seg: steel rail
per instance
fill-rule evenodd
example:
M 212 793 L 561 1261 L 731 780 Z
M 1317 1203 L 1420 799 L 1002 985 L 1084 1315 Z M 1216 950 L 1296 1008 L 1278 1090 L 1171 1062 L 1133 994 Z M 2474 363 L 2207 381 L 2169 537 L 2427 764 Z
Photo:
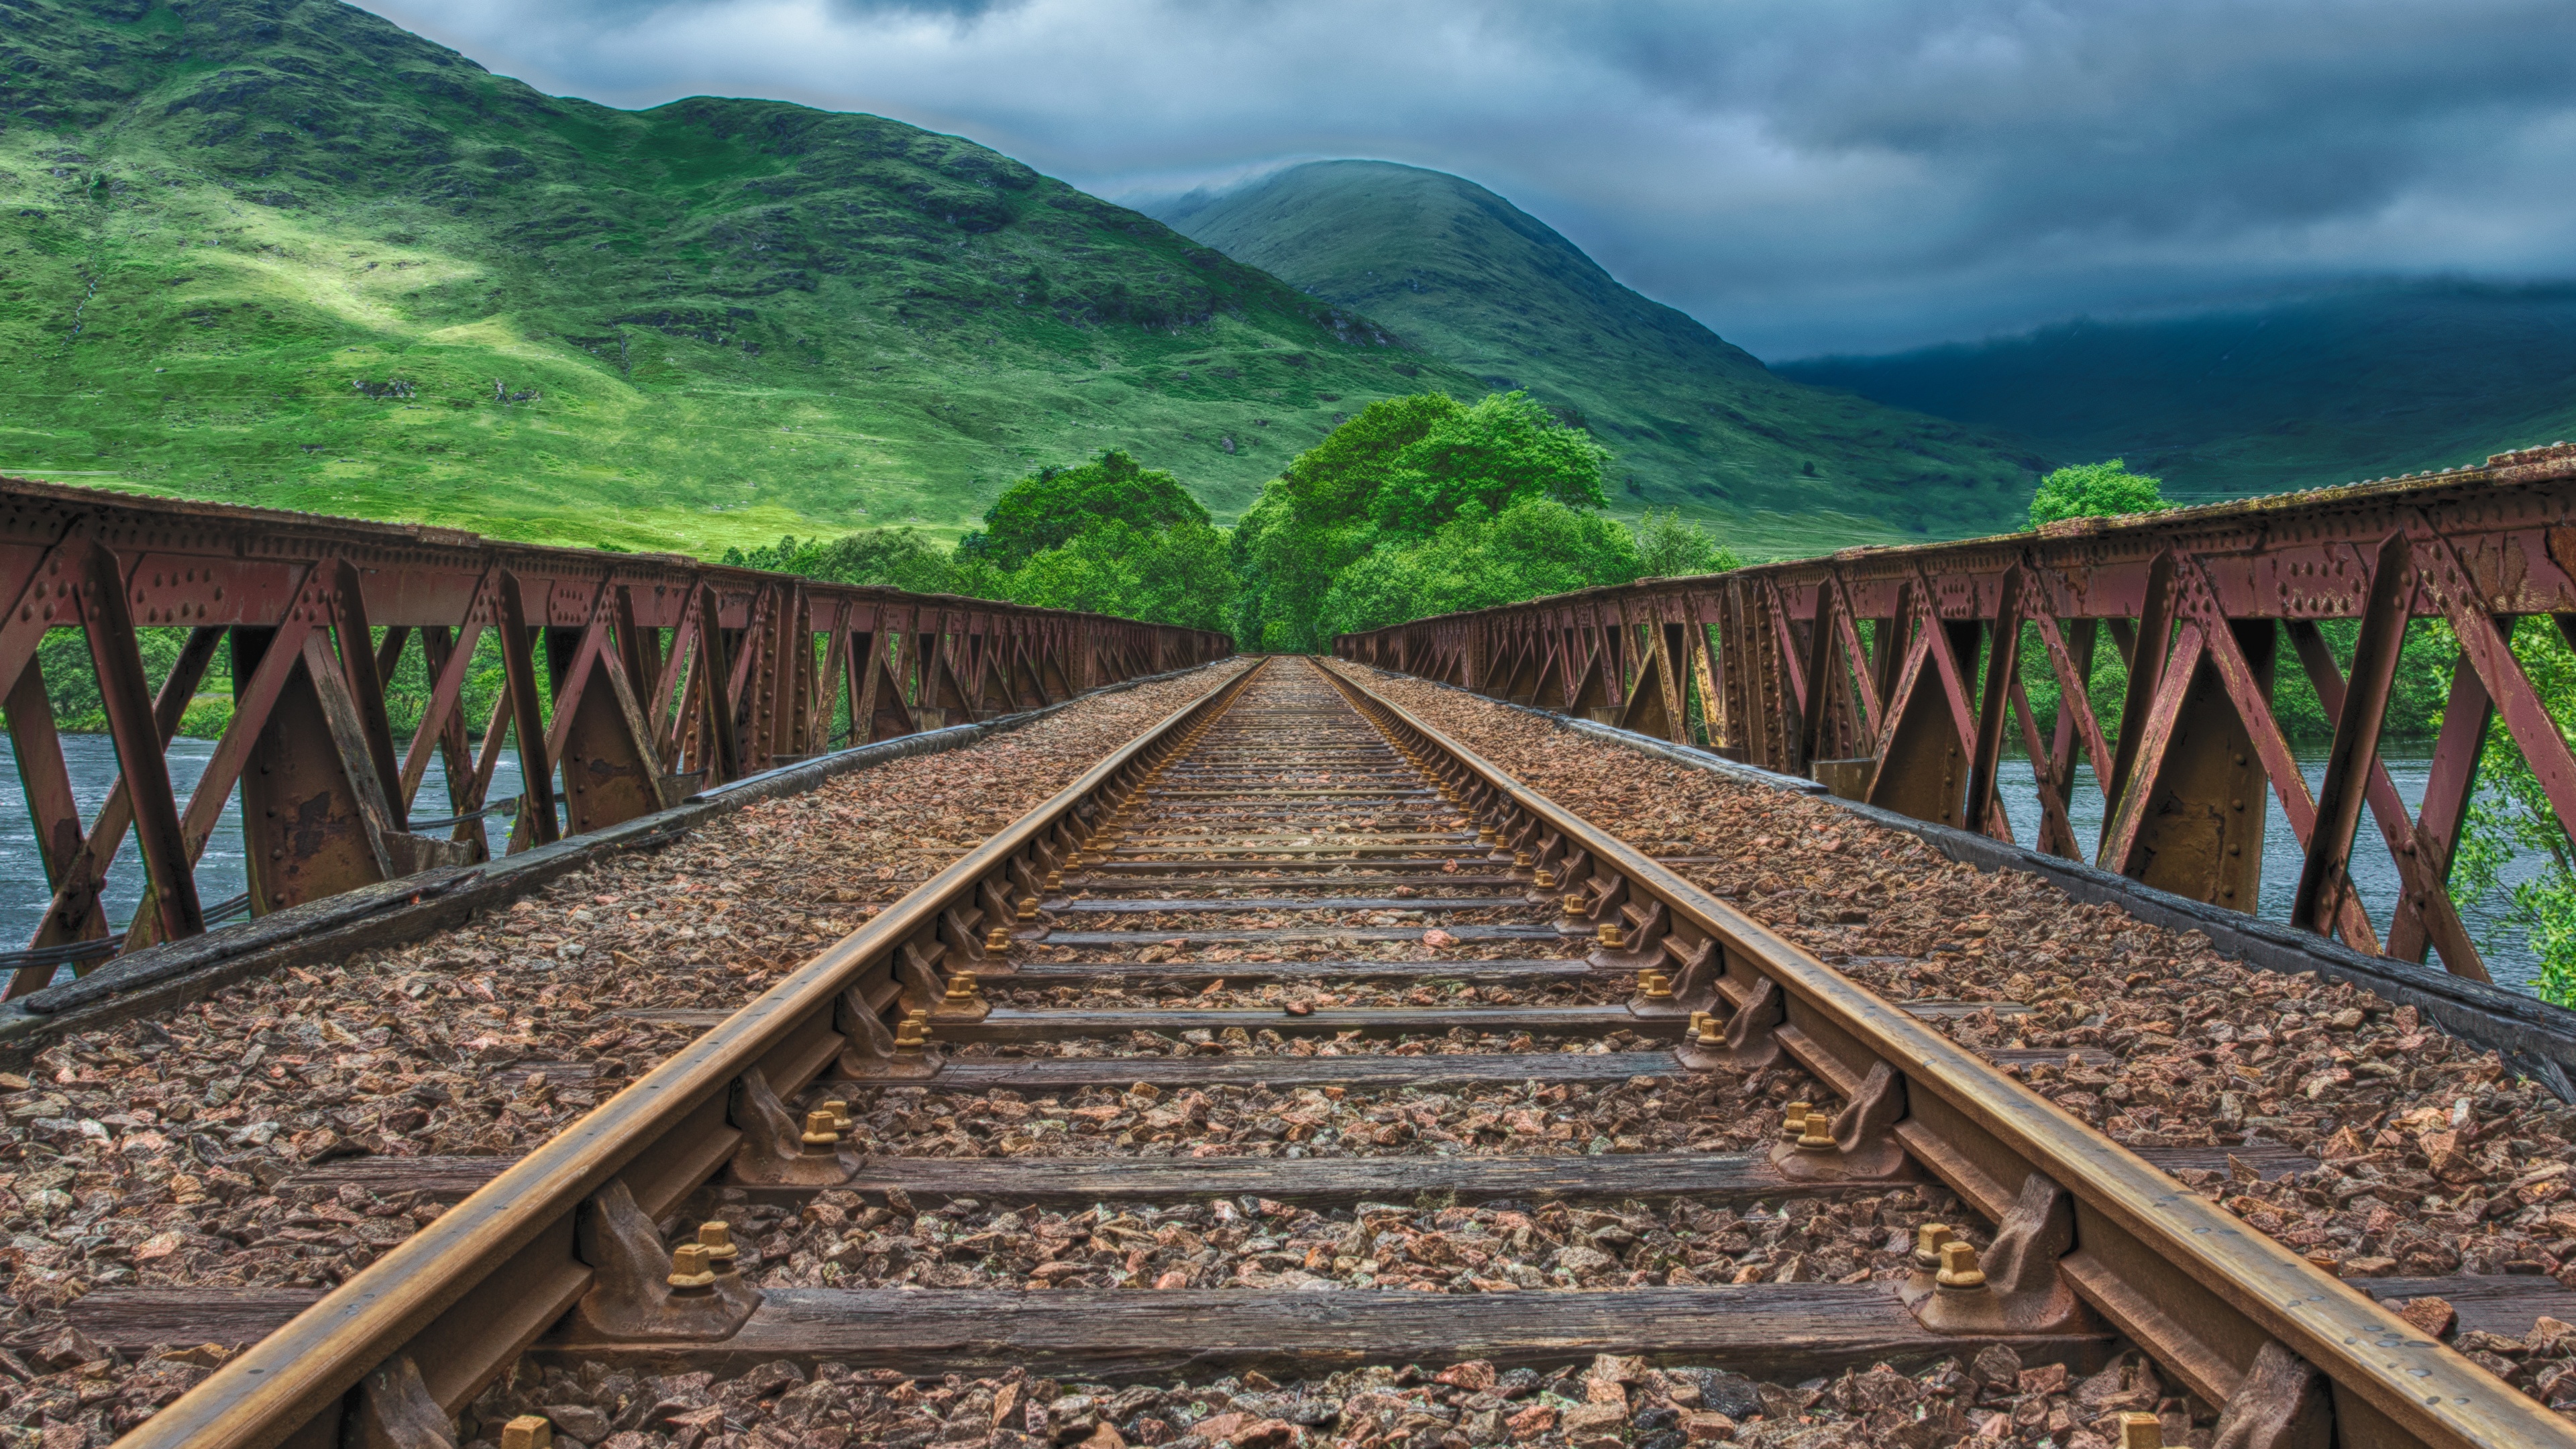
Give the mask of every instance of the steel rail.
M 1548 837 L 1540 861 L 1589 859 L 1568 869 L 1619 883 L 1595 894 L 1600 913 L 1639 893 L 1662 908 L 1675 960 L 1713 943 L 1723 949 L 1717 988 L 1743 1013 L 1776 994 L 1782 1017 L 1768 1032 L 1788 1055 L 1852 1099 L 1882 1064 L 1902 1080 L 1902 1109 L 1892 1133 L 1911 1157 L 2001 1224 L 2039 1178 L 2073 1196 L 2072 1240 L 2055 1263 L 2067 1286 L 2209 1402 L 2226 1405 L 2253 1379 L 2267 1344 L 2277 1344 L 2322 1374 L 2330 1386 L 2335 1443 L 2478 1449 L 2515 1445 L 2576 1447 L 2576 1426 L 2188 1189 L 2119 1144 L 1619 839 L 1529 788 L 1453 739 L 1329 664 L 1324 669 L 1383 728 L 1431 756 L 1467 812 L 1508 841 Z M 1571 873 L 1559 886 L 1583 900 L 1583 876 Z
M 752 1072 L 789 1098 L 831 1063 L 843 1042 L 834 1018 L 844 992 L 890 975 L 899 950 L 938 945 L 943 924 L 985 928 L 972 914 L 978 893 L 998 881 L 1008 890 L 1012 867 L 1056 860 L 1059 845 L 1077 852 L 1101 815 L 1084 807 L 1123 793 L 1185 743 L 1190 730 L 1219 714 L 1268 661 L 1258 659 L 1094 764 L 1073 782 L 782 980 L 222 1368 L 119 1441 L 133 1449 L 264 1449 L 288 1442 L 338 1446 L 353 1390 L 398 1358 L 410 1358 L 429 1398 L 451 1415 L 582 1297 L 594 1274 L 579 1254 L 579 1216 L 593 1197 L 622 1179 L 648 1215 L 658 1215 L 723 1166 L 746 1134 L 731 1118 L 733 1098 Z M 950 944 L 972 958 L 971 941 Z
M 2576 834 L 2576 725 L 2540 686 L 2557 640 L 2576 641 L 2576 445 L 2493 454 L 2482 467 L 2122 517 L 2061 520 L 2024 533 L 1900 547 L 1860 547 L 1696 577 L 1653 579 L 1431 617 L 1337 638 L 1337 656 L 1679 743 L 1701 743 L 1737 762 L 1815 779 L 1847 798 L 2096 866 L 2206 905 L 2250 915 L 2259 900 L 2270 794 L 2302 857 L 2290 923 L 2367 956 L 2420 964 L 2436 951 L 2446 972 L 2483 984 L 2492 978 L 2450 883 L 2490 735 L 2521 751 L 2559 827 Z M 2437 624 L 2459 645 L 2422 795 L 2402 796 L 2377 749 L 2395 699 L 2401 645 Z M 2336 731 L 2328 766 L 2314 782 L 2299 767 L 2275 684 L 2301 678 Z M 2351 882 L 2357 827 L 2376 837 L 2401 891 L 2378 920 Z M 2011 819 L 1996 791 L 2013 745 L 2028 755 L 2036 813 Z M 2072 825 L 2080 764 L 2105 799 L 2101 834 Z M 2084 681 L 2125 675 L 2122 713 L 2096 716 Z M 2030 689 L 2055 684 L 2055 719 L 2035 715 Z M 2353 621 L 2350 662 L 2321 621 Z
M 513 851 L 610 829 L 829 748 L 841 721 L 862 745 L 1050 704 L 1103 684 L 1210 662 L 1233 649 L 1223 633 L 992 601 L 858 586 L 668 556 L 519 544 L 447 529 L 147 497 L 0 477 L 0 693 L 50 900 L 27 948 L 77 947 L 74 960 L 194 937 L 205 928 L 194 869 L 236 793 L 254 910 L 263 915 L 437 868 L 479 864 L 492 854 L 479 827 L 505 743 L 520 765 Z M 78 629 L 122 774 L 94 808 L 76 797 L 53 715 L 47 635 Z M 204 769 L 184 798 L 174 788 L 167 754 L 189 706 L 228 648 L 235 706 Z M 114 949 L 105 893 L 129 835 L 147 871 L 142 903 Z M 407 749 L 397 749 L 388 681 L 414 670 L 429 690 Z M 478 650 L 497 644 L 504 690 L 489 712 L 465 708 Z M 0 980 L 0 996 L 27 996 L 47 987 L 56 958 L 34 957 Z M 146 669 L 144 639 L 155 628 L 185 633 L 167 672 Z M 419 798 L 433 758 L 443 759 L 444 803 Z

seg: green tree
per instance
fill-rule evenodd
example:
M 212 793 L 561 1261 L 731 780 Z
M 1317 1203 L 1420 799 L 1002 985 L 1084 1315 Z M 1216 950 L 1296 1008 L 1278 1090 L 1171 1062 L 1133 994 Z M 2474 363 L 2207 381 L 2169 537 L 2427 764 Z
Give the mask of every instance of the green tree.
M 1569 513 L 1603 506 L 1601 482 L 1608 454 L 1584 432 L 1559 424 L 1546 410 L 1519 393 L 1490 396 L 1471 407 L 1436 392 L 1374 403 L 1296 459 L 1267 488 L 1233 533 L 1234 562 L 1244 584 L 1237 636 L 1268 649 L 1320 650 L 1342 624 L 1327 624 L 1327 595 L 1363 561 L 1388 550 L 1405 552 L 1469 513 L 1490 522 L 1525 502 L 1549 500 Z M 1337 617 L 1387 617 L 1429 555 L 1401 566 L 1392 556 L 1349 585 Z M 1353 601 L 1364 595 L 1379 601 L 1362 607 Z
M 726 552 L 726 563 L 784 571 L 835 582 L 997 599 L 1211 629 L 1225 629 L 1233 622 L 1239 588 L 1225 537 L 1207 521 L 1204 511 L 1156 524 L 1151 518 L 1183 512 L 1160 495 L 1179 486 L 1168 474 L 1137 470 L 1127 455 L 1113 451 L 1081 469 L 1052 470 L 1021 480 L 995 509 L 1024 537 L 1063 531 L 1063 518 L 1045 522 L 1042 516 L 1086 498 L 1126 508 L 1131 516 L 1096 516 L 1081 520 L 1062 541 L 1019 556 L 1012 549 L 980 545 L 945 552 L 913 527 L 868 529 L 827 541 L 783 538 L 774 546 Z M 1121 493 L 1122 481 L 1148 480 Z
M 1564 426 L 1524 392 L 1489 395 L 1471 408 L 1435 421 L 1423 436 L 1397 453 L 1373 500 L 1373 515 L 1383 531 L 1402 537 L 1424 537 L 1474 503 L 1492 515 L 1526 499 L 1547 498 L 1572 507 L 1606 508 L 1602 484 L 1610 453 L 1583 431 Z
M 2545 789 L 2507 729 L 2493 727 L 2480 762 L 2478 784 L 2454 863 L 2453 893 L 2461 901 L 2502 895 L 2504 907 L 2497 928 L 2523 932 L 2541 968 L 2535 987 L 2542 998 L 2560 1005 L 2576 1005 L 2576 848 L 2559 822 Z M 2576 717 L 2576 655 L 2551 619 L 2527 616 L 2515 625 L 2513 649 L 2563 737 Z M 2508 867 L 2519 859 L 2536 863 L 2536 873 L 2507 887 L 2504 880 Z
M 1677 507 L 1660 516 L 1650 508 L 1632 528 L 1641 577 L 1673 578 L 1731 570 L 1740 566 L 1740 561 L 1696 522 L 1682 519 Z
M 1210 523 L 1206 509 L 1167 471 L 1142 468 L 1125 450 L 1111 449 L 1078 466 L 1043 468 L 1008 487 L 985 516 L 986 529 L 961 541 L 960 552 L 988 557 L 998 568 L 1015 570 L 1039 553 L 1064 546 L 1087 529 L 1112 519 L 1139 530 L 1154 531 L 1182 522 Z
M 1238 584 L 1223 535 L 1204 521 L 1182 521 L 1160 529 L 1140 529 L 1121 520 L 1107 520 L 1082 531 L 1061 547 L 1042 552 L 999 580 L 1001 596 L 1024 604 L 1113 614 L 1152 622 L 1215 630 L 1231 626 Z
M 2124 459 L 2116 458 L 2101 462 L 2060 467 L 2042 479 L 2029 510 L 2030 527 L 2071 518 L 2121 515 L 2162 511 L 2166 507 L 2160 492 L 2160 478 L 2128 472 Z
M 1601 514 L 1579 511 L 1550 498 L 1523 499 L 1491 517 L 1472 503 L 1430 537 L 1408 547 L 1384 543 L 1340 573 L 1327 592 L 1319 627 L 1324 636 L 1369 629 L 1455 611 L 1482 608 L 1588 587 L 1629 582 L 1640 576 L 1637 542 L 1629 530 Z
M 1268 650 L 1315 651 L 1326 641 L 1316 631 L 1324 596 L 1336 576 L 1372 549 L 1378 532 L 1372 514 L 1377 491 L 1405 449 L 1424 438 L 1436 424 L 1462 415 L 1467 409 L 1443 393 L 1426 393 L 1373 402 L 1295 459 L 1269 484 L 1232 533 L 1234 565 L 1243 583 L 1237 637 Z
M 1323 441 L 1294 458 L 1277 481 L 1316 521 L 1367 518 L 1380 488 L 1407 449 L 1422 441 L 1435 427 L 1463 417 L 1469 409 L 1446 394 L 1436 392 L 1385 399 L 1371 404 L 1335 428 Z

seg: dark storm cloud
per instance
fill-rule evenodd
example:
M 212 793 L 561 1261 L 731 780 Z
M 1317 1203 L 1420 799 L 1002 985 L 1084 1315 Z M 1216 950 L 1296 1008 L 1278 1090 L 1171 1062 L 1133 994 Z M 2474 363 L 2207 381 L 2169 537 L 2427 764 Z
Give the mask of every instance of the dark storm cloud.
M 376 9 L 545 88 L 636 105 L 712 90 L 872 111 L 968 135 L 1113 198 L 1216 184 L 1298 158 L 1363 155 L 1452 170 L 1488 185 L 1567 233 L 1624 279 L 1766 355 L 1895 344 L 2375 274 L 2564 275 L 2576 250 L 2576 85 L 2576 6 L 2532 0 L 2181 0 L 2030 3 L 2026 0 L 1782 0 L 1616 5 L 1408 0 L 963 0 L 571 0 L 535 11 L 499 0 L 371 0 Z

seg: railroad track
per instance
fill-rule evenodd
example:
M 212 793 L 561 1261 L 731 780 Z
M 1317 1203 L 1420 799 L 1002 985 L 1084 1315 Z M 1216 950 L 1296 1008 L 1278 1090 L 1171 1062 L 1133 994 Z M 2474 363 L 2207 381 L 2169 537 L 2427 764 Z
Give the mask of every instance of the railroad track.
M 453 1444 L 454 1418 L 516 1363 L 581 1376 L 845 1366 L 924 1376 L 1009 1371 L 1104 1383 L 1469 1360 L 1536 1368 L 1607 1355 L 1725 1366 L 1784 1384 L 1885 1361 L 1904 1370 L 2010 1348 L 2012 1362 L 2092 1371 L 2133 1347 L 2217 1416 L 2227 1446 L 2576 1444 L 2564 1420 L 2169 1177 L 2188 1154 L 2141 1157 L 2086 1127 L 1923 1023 L 1940 1006 L 1881 1001 L 1594 825 L 1567 814 L 1333 669 L 1277 658 L 1236 673 L 778 984 L 527 1157 L 330 1164 L 315 1171 L 462 1196 L 458 1204 L 319 1302 L 191 1291 L 93 1296 L 92 1335 L 129 1345 L 230 1335 L 254 1343 L 128 1437 L 134 1445 Z M 1885 1253 L 1830 1282 L 1757 1271 L 1738 1283 L 1640 1270 L 1613 1284 L 1536 1274 L 1475 1227 L 1480 1204 L 1526 1227 L 1551 1204 L 1659 1204 L 1675 1223 L 1754 1222 L 1763 1203 L 1830 1204 L 1867 1233 L 1896 1200 L 1968 1210 L 1912 1229 L 1915 1265 Z M 1011 1286 L 869 1287 L 870 1263 L 799 1286 L 801 1227 L 963 1204 L 1035 1214 L 1097 1203 L 1087 1237 L 1010 1268 Z M 1599 1143 L 1551 1137 L 1536 1103 L 1601 1100 Z M 1534 1104 L 1445 1127 L 1421 1103 L 1450 1099 Z M 747 1265 L 710 1215 L 777 1226 Z M 982 1142 L 958 1121 L 973 1108 L 1032 1129 Z M 1284 1253 L 1268 1222 L 1342 1235 Z M 2163 1427 L 2139 1414 L 2126 1442 L 2151 1445 Z

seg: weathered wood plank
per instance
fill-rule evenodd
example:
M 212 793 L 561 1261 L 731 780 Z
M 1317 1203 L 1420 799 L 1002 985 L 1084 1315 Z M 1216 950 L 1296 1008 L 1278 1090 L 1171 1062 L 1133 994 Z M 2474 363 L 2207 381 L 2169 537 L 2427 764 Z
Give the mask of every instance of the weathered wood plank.
M 1137 862 L 1119 866 L 1117 874 L 1102 878 L 1100 866 L 1081 873 L 1088 899 L 1104 892 L 1167 889 L 1176 884 L 1198 889 L 1316 889 L 1328 886 L 1418 887 L 1526 887 L 1526 882 L 1506 874 L 1427 871 L 1395 874 L 1381 870 L 1359 875 L 1331 875 L 1326 872 L 1342 868 L 1328 862 L 1280 862 L 1261 873 L 1203 874 L 1194 872 L 1221 871 L 1221 866 L 1183 862 Z M 1309 879 L 1294 878 L 1309 873 Z
M 1156 1201 L 1248 1196 L 1316 1207 L 1454 1195 L 1459 1202 L 1692 1197 L 1708 1203 L 1738 1206 L 1795 1191 L 1802 1195 L 1845 1196 L 1839 1187 L 1821 1194 L 1791 1185 L 1763 1155 L 1663 1153 L 1591 1156 L 1450 1158 L 1409 1156 L 1301 1159 L 1087 1157 L 1000 1159 L 872 1159 L 850 1186 L 876 1194 L 898 1186 L 917 1200 L 965 1197 L 1040 1202 Z
M 1277 1366 L 1303 1371 L 1341 1364 L 1490 1358 L 1503 1363 L 1552 1364 L 1599 1352 L 1642 1353 L 1663 1362 L 1714 1362 L 1762 1377 L 1795 1379 L 1884 1357 L 1903 1367 L 1982 1345 L 1927 1333 L 1879 1285 L 1759 1284 L 1714 1288 L 1455 1295 L 1353 1290 L 1280 1294 L 1250 1291 L 774 1290 L 742 1333 L 724 1345 L 669 1345 L 656 1350 L 607 1350 L 640 1362 L 724 1370 L 782 1357 L 935 1373 L 979 1371 L 1014 1364 L 1108 1375 Z M 271 1332 L 321 1296 L 315 1289 L 103 1288 L 68 1306 L 70 1324 L 104 1346 L 132 1356 L 163 1345 L 245 1345 Z M 2545 1277 L 2460 1277 L 2362 1280 L 2354 1284 L 2381 1302 L 2439 1295 L 2459 1310 L 2460 1328 L 2522 1336 L 2542 1314 L 2563 1319 L 2576 1310 L 2576 1294 Z M 2013 1341 L 2027 1363 L 2098 1347 L 2100 1340 Z
M 2520 1338 L 2529 1336 L 2538 1317 L 2545 1316 L 2576 1323 L 2576 1293 L 2546 1275 L 2471 1276 L 2455 1275 L 2449 1277 L 2361 1279 L 2351 1281 L 2375 1300 L 2384 1303 L 2424 1296 L 2440 1296 L 2457 1310 L 2459 1331 L 2475 1330 Z
M 1326 873 L 1352 870 L 1356 862 L 1331 860 L 1285 860 L 1247 863 L 1219 861 L 1166 860 L 1150 861 L 1119 861 L 1096 862 L 1067 873 L 1067 879 L 1094 882 L 1113 881 L 1126 876 L 1153 877 L 1200 871 L 1241 871 L 1262 873 L 1248 876 L 1258 881 L 1264 873 Z M 1367 871 L 1381 873 L 1417 866 L 1443 884 L 1482 883 L 1462 872 L 1452 873 L 1441 867 L 1457 863 L 1458 857 L 1445 855 L 1400 859 L 1384 859 L 1367 862 Z
M 1527 903 L 1515 895 L 1476 897 L 1429 897 L 1403 898 L 1327 897 L 1315 898 L 1275 897 L 1210 899 L 1192 898 L 1127 900 L 1085 899 L 1052 908 L 1053 914 L 1224 913 L 1275 911 L 1425 910 L 1527 908 Z
M 1687 1074 L 1669 1051 L 1595 1053 L 1571 1052 L 1429 1054 L 1417 1056 L 1366 1054 L 1306 1057 L 1238 1056 L 1056 1058 L 973 1058 L 954 1060 L 925 1086 L 942 1093 L 975 1093 L 1001 1087 L 1042 1095 L 1090 1086 L 1123 1087 L 1140 1081 L 1163 1087 L 1264 1084 L 1281 1089 L 1330 1086 L 1447 1088 L 1498 1083 L 1599 1083 Z
M 1033 1010 L 995 1007 L 983 1022 L 934 1023 L 933 1035 L 942 1041 L 995 1043 L 1063 1040 L 1122 1035 L 1140 1031 L 1171 1035 L 1198 1030 L 1276 1030 L 1284 1036 L 1326 1036 L 1355 1031 L 1365 1036 L 1436 1035 L 1458 1027 L 1477 1033 L 1598 1034 L 1623 1028 L 1654 1039 L 1677 1037 L 1684 1023 L 1676 1018 L 1640 1018 L 1621 1005 L 1542 1007 L 1325 1008 L 1300 1016 L 1277 1010 Z
M 1461 1202 L 1550 1198 L 1614 1199 L 1683 1197 L 1738 1204 L 1788 1195 L 1823 1196 L 1882 1191 L 1884 1187 L 1794 1184 L 1778 1174 L 1763 1153 L 1638 1153 L 1591 1156 L 1453 1157 L 1187 1158 L 1175 1157 L 871 1158 L 850 1187 L 879 1193 L 898 1185 L 916 1199 L 944 1200 L 960 1196 L 1019 1202 L 1168 1201 L 1210 1196 L 1251 1196 L 1319 1206 L 1453 1193 Z M 292 1175 L 288 1187 L 330 1190 L 349 1183 L 375 1193 L 418 1192 L 459 1199 L 500 1175 L 517 1159 L 500 1157 L 338 1158 Z M 2314 1161 L 2293 1148 L 2148 1148 L 2140 1154 L 2167 1171 L 2197 1166 L 2225 1170 L 2231 1154 L 2271 1179 L 2310 1169 Z M 2524 1279 L 2476 1280 L 2520 1284 Z
M 1920 1326 L 1887 1289 L 1874 1285 L 1763 1284 L 1738 1287 L 1450 1294 L 1392 1291 L 1006 1291 L 772 1290 L 744 1328 L 721 1343 L 562 1348 L 559 1354 L 639 1370 L 709 1369 L 724 1375 L 783 1357 L 803 1365 L 830 1362 L 916 1373 L 985 1373 L 1020 1364 L 1035 1372 L 1108 1379 L 1262 1369 L 1282 1377 L 1359 1364 L 1490 1360 L 1502 1365 L 1579 1363 L 1597 1353 L 1640 1354 L 1660 1363 L 1717 1363 L 1765 1379 L 1790 1381 L 1883 1361 L 1905 1368 L 1976 1352 L 1988 1340 L 1937 1334 Z M 2012 1340 L 2025 1363 L 2077 1360 L 2103 1351 L 2107 1338 L 2069 1335 Z
M 1025 962 L 1018 965 L 1013 981 L 1122 979 L 1140 983 L 1193 983 L 1211 981 L 1430 979 L 1495 984 L 1582 979 L 1598 974 L 1582 957 L 1548 959 L 1526 958 L 1478 961 L 1382 961 L 1355 959 L 1316 962 L 1243 960 L 1224 962 L 1179 961 L 1152 963 L 1110 962 Z
M 2113 1053 L 2097 1048 L 1991 1048 L 1977 1049 L 1980 1055 L 1998 1065 L 2017 1065 L 2025 1067 L 2036 1065 L 2058 1066 L 2071 1055 L 2090 1066 L 2110 1066 L 2120 1061 Z
M 1591 1156 L 1250 1158 L 1054 1157 L 968 1159 L 872 1157 L 848 1187 L 878 1195 L 898 1186 L 916 1200 L 944 1201 L 960 1197 L 1040 1203 L 1086 1203 L 1109 1200 L 1167 1202 L 1210 1197 L 1256 1197 L 1320 1207 L 1375 1201 L 1411 1202 L 1425 1193 L 1470 1202 L 1564 1198 L 1585 1200 L 1690 1196 L 1711 1203 L 1743 1204 L 1789 1194 L 1820 1195 L 1789 1182 L 1760 1154 L 1665 1153 Z M 374 1192 L 421 1191 L 440 1197 L 461 1197 L 500 1175 L 515 1159 L 494 1158 L 334 1159 L 288 1179 L 297 1188 L 333 1188 L 350 1183 Z M 1821 1195 L 1883 1191 L 1884 1187 L 1828 1188 Z M 810 1198 L 812 1188 L 788 1194 Z
M 1169 1036 L 1192 1030 L 1273 1029 L 1284 1035 L 1318 1036 L 1356 1030 L 1365 1036 L 1444 1033 L 1455 1026 L 1486 1033 L 1518 1032 L 1593 1035 L 1624 1028 L 1646 1037 L 1676 1037 L 1685 1023 L 1677 1018 L 1638 1018 L 1621 1005 L 1557 1007 L 1327 1008 L 1300 1017 L 1281 1010 L 1048 1009 L 994 1008 L 982 1022 L 934 1022 L 933 1037 L 942 1042 L 1003 1043 L 1122 1037 L 1141 1030 Z M 731 1017 L 721 1010 L 643 1008 L 609 1013 L 622 1019 L 680 1026 L 712 1026 Z
M 1146 799 L 1431 799 L 1427 789 L 1146 789 Z
M 194 1346 L 211 1343 L 231 1349 L 259 1340 L 322 1297 L 319 1289 L 174 1288 L 140 1287 L 96 1289 L 65 1308 L 69 1323 L 100 1344 L 131 1356 L 157 1346 Z
M 1187 846 L 1191 859 L 1230 860 L 1242 863 L 1251 858 L 1275 856 L 1329 856 L 1349 858 L 1410 855 L 1432 847 L 1419 843 L 1376 845 L 1355 845 L 1328 840 L 1306 845 Z M 1156 844 L 1148 845 L 1122 844 L 1112 847 L 1111 855 L 1132 859 L 1144 854 L 1173 855 L 1184 847 L 1177 845 Z M 1482 858 L 1489 848 L 1476 845 L 1470 837 L 1462 839 L 1449 856 L 1439 858 L 1464 860 Z
M 285 1186 L 308 1189 L 333 1189 L 351 1184 L 380 1195 L 417 1191 L 439 1199 L 461 1199 L 498 1177 L 519 1160 L 516 1156 L 467 1157 L 426 1156 L 418 1157 L 363 1157 L 334 1159 L 302 1169 L 285 1179 Z
M 1394 928 L 1368 927 L 1295 927 L 1245 931 L 1051 931 L 1044 941 L 1052 946 L 1142 946 L 1171 943 L 1194 944 L 1272 943 L 1321 940 L 1350 941 L 1419 941 L 1429 925 L 1418 927 Z M 1461 942 L 1563 940 L 1568 938 L 1551 926 L 1472 924 L 1444 925 L 1440 928 Z

